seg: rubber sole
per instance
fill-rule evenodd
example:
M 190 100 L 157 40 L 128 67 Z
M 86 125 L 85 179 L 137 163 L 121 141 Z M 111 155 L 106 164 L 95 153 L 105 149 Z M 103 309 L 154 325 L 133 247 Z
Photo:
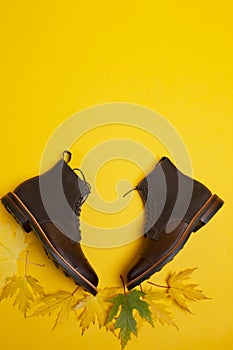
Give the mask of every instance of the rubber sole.
M 215 194 L 211 196 L 197 213 L 187 227 L 180 239 L 172 249 L 158 261 L 140 275 L 128 282 L 127 287 L 129 291 L 141 283 L 145 280 L 149 278 L 155 273 L 161 270 L 167 263 L 171 261 L 184 246 L 190 236 L 192 232 L 195 232 L 208 223 L 210 219 L 214 216 L 224 203 L 225 202 Z
M 29 233 L 33 230 L 41 241 L 44 249 L 46 253 L 53 261 L 56 267 L 61 268 L 66 276 L 70 277 L 74 280 L 76 284 L 80 285 L 86 290 L 92 294 L 96 296 L 97 288 L 89 280 L 76 270 L 69 263 L 56 249 L 49 240 L 45 233 L 36 219 L 33 215 L 25 205 L 16 194 L 10 192 L 1 199 L 2 203 L 6 209 L 15 219 L 18 222 L 25 232 Z

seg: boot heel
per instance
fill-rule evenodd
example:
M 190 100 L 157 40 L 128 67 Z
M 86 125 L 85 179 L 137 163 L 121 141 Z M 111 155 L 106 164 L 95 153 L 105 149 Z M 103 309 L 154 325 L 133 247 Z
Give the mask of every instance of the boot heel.
M 224 203 L 225 202 L 216 195 L 213 195 L 210 202 L 207 207 L 204 211 L 193 231 L 194 232 L 198 231 L 199 229 L 209 222 L 209 221 L 217 212 L 222 206 Z
M 13 194 L 11 193 L 6 194 L 1 200 L 2 203 L 6 209 L 15 219 L 22 227 L 28 234 L 32 229 L 27 215 L 25 212 L 25 210 L 17 200 Z

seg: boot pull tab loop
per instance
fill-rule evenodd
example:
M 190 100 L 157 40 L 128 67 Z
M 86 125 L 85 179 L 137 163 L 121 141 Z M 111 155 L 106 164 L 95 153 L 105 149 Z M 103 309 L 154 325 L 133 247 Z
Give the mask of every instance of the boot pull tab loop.
M 131 192 L 138 189 L 137 188 L 136 186 L 135 188 L 131 189 L 125 193 L 122 197 L 124 198 L 125 197 Z
M 63 155 L 63 160 L 68 164 L 70 162 L 72 155 L 72 153 L 67 150 L 65 150 L 64 152 L 63 150 L 62 157 Z

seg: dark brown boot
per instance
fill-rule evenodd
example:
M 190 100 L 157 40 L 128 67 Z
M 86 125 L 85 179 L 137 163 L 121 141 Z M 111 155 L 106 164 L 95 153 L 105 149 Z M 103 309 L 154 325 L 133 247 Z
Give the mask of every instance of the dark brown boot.
M 213 195 L 205 186 L 180 172 L 171 162 L 168 158 L 163 157 L 153 171 L 139 183 L 136 187 L 145 205 L 145 221 L 144 240 L 142 250 L 135 260 L 132 267 L 127 275 L 127 288 L 131 289 L 150 277 L 154 273 L 158 271 L 176 255 L 184 245 L 191 233 L 196 231 L 208 222 L 224 203 L 217 195 Z
M 46 251 L 52 258 L 56 266 L 62 267 L 65 274 L 71 276 L 77 284 L 82 286 L 91 293 L 95 295 L 97 291 L 98 277 L 86 259 L 79 243 L 81 238 L 79 226 L 79 219 L 81 207 L 90 192 L 90 187 L 85 178 L 81 179 L 67 164 L 71 156 L 70 152 L 64 151 L 64 159 L 68 154 L 69 158 L 67 162 L 63 159 L 59 161 L 54 167 L 44 174 L 30 179 L 19 185 L 14 191 L 7 194 L 1 200 L 6 209 L 13 215 L 26 232 L 33 230 L 40 239 Z

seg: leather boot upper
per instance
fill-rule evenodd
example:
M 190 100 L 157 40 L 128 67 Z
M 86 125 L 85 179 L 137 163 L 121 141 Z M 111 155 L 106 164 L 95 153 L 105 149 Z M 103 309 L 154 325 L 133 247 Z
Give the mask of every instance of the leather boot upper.
M 140 252 L 135 258 L 131 267 L 127 275 L 128 288 L 131 288 L 139 283 L 156 271 L 158 271 L 169 261 L 173 258 L 182 247 L 191 232 L 188 228 L 194 217 L 208 200 L 211 196 L 211 192 L 203 185 L 199 182 L 185 175 L 177 169 L 168 158 L 163 157 L 151 173 L 140 182 L 136 187 L 145 205 L 145 223 L 143 244 Z
M 175 167 L 169 159 L 165 157 L 163 157 L 151 173 L 140 182 L 136 187 L 145 205 L 145 234 L 153 239 L 158 239 L 164 231 L 165 232 L 170 233 L 180 222 L 189 223 L 193 217 L 211 195 L 211 192 L 203 185 L 199 182 L 185 175 Z
M 79 214 L 80 216 L 81 206 L 90 192 L 90 187 L 86 181 L 81 179 L 68 165 L 64 160 L 60 160 L 55 166 L 45 173 L 30 179 L 24 182 L 17 187 L 14 192 L 24 204 L 37 221 L 44 232 L 48 240 L 60 255 L 82 275 L 94 285 L 97 286 L 98 282 L 98 277 L 87 260 L 83 252 L 79 243 L 81 239 Z

